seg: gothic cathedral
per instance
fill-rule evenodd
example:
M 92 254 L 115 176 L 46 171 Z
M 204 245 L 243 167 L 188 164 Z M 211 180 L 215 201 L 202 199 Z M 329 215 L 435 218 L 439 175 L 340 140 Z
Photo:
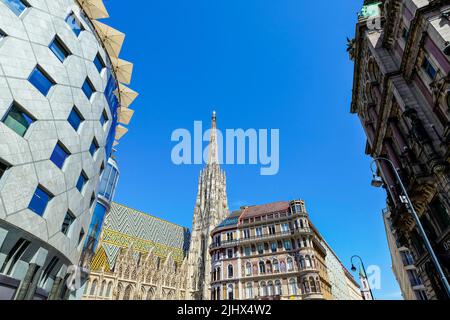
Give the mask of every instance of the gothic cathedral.
M 222 221 L 228 216 L 228 208 L 226 188 L 226 177 L 225 172 L 221 170 L 220 166 L 216 122 L 216 113 L 214 112 L 212 118 L 212 125 L 210 137 L 209 154 L 207 165 L 200 173 L 196 203 L 194 211 L 191 239 L 188 257 L 188 269 L 190 292 L 191 296 L 187 299 L 204 300 L 210 300 L 211 265 L 211 258 L 209 252 L 209 247 L 211 244 L 210 232 Z

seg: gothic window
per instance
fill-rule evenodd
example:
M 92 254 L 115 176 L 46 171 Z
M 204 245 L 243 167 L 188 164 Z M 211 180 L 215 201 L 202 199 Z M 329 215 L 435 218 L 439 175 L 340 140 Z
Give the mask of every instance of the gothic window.
M 294 267 L 293 265 L 293 261 L 291 257 L 288 257 L 287 260 L 287 270 L 289 271 L 293 271 Z
M 246 275 L 249 276 L 252 274 L 252 266 L 250 262 L 247 262 L 246 265 Z
M 232 265 L 228 265 L 228 278 L 232 278 L 233 276 L 233 267 Z
M 90 291 L 90 296 L 95 296 L 96 292 L 96 289 L 98 281 L 95 279 L 92 283 Z
M 104 291 L 106 286 L 106 282 L 105 279 L 102 283 L 102 284 L 100 288 L 99 296 L 103 296 L 104 295 Z
M 273 270 L 276 274 L 277 273 L 280 271 L 279 268 L 279 264 L 278 260 L 274 259 L 273 264 Z
M 268 273 L 272 273 L 272 265 L 270 261 L 268 259 L 266 262 L 266 272 Z
M 110 297 L 113 283 L 111 282 L 113 281 L 109 282 L 107 287 L 106 294 L 105 296 L 108 297 Z
M 305 258 L 302 256 L 300 256 L 299 261 L 301 270 L 302 269 L 306 268 L 305 267 Z
M 310 292 L 310 288 L 308 280 L 305 278 L 303 281 L 303 290 L 305 294 L 309 294 Z
M 253 299 L 253 287 L 251 282 L 250 282 L 246 284 L 246 298 L 249 299 Z
M 267 290 L 268 296 L 273 296 L 274 294 L 274 286 L 272 281 L 269 281 L 267 284 Z
M 316 292 L 317 292 L 316 286 L 314 278 L 311 277 L 309 281 L 310 282 L 310 286 L 311 292 L 315 293 Z
M 259 273 L 261 274 L 265 274 L 266 271 L 264 262 L 262 261 L 260 261 L 259 264 Z
M 309 255 L 308 254 L 305 258 L 305 264 L 306 268 L 311 268 L 312 266 L 311 259 Z
M 292 278 L 292 279 L 289 280 L 289 294 L 292 295 L 297 295 L 297 291 L 296 280 Z
M 281 296 L 282 294 L 282 285 L 280 280 L 276 280 L 275 283 L 275 295 L 277 296 Z
M 153 300 L 154 298 L 154 292 L 153 288 L 150 288 L 147 293 L 147 300 Z
M 260 294 L 262 297 L 266 297 L 268 293 L 267 290 L 267 286 L 265 282 L 261 282 L 260 287 Z
M 131 300 L 132 290 L 132 286 L 130 285 L 128 285 L 125 290 L 124 293 L 123 299 L 121 300 Z
M 280 264 L 280 268 L 281 272 L 285 272 L 286 270 L 286 265 L 284 261 L 281 261 Z

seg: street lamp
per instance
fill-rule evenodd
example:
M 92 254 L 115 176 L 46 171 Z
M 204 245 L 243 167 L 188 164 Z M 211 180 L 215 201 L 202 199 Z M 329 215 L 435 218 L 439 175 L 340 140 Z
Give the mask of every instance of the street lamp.
M 356 272 L 357 270 L 353 262 L 354 257 L 355 258 L 359 259 L 360 263 L 364 273 L 364 277 L 366 277 L 367 281 L 368 289 L 373 300 L 374 298 L 370 284 L 367 278 L 367 275 L 365 267 L 363 261 L 361 257 L 357 255 L 355 255 L 351 257 L 351 268 L 352 272 Z
M 392 161 L 386 158 L 382 157 L 377 157 L 371 164 L 371 168 L 374 178 L 372 182 L 372 186 L 379 187 L 383 186 L 382 182 L 380 186 L 381 179 L 376 175 L 373 169 L 373 165 L 378 161 L 385 161 L 389 163 L 393 170 L 402 190 L 403 194 L 400 198 L 401 202 L 407 205 L 409 213 L 413 216 L 420 233 L 425 243 L 425 245 L 433 263 L 434 263 L 442 282 L 444 286 L 448 297 L 450 297 L 450 286 L 437 257 L 426 234 L 418 215 L 412 203 L 405 187 L 402 181 L 397 169 Z

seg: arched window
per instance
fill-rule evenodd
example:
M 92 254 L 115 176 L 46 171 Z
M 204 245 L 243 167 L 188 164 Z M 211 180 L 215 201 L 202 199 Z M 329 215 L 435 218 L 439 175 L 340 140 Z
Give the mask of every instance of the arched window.
M 279 268 L 279 263 L 277 259 L 274 259 L 273 264 L 273 270 L 276 274 L 277 273 L 280 271 Z
M 252 282 L 251 284 L 250 282 L 246 284 L 246 298 L 249 299 L 253 299 L 253 287 Z
M 124 293 L 123 299 L 121 300 L 131 300 L 132 288 L 132 286 L 130 285 L 128 285 L 125 290 Z
M 272 273 L 272 265 L 270 261 L 268 259 L 266 262 L 266 272 L 268 273 Z
M 307 247 L 308 245 L 307 239 L 305 236 L 303 239 L 303 247 Z
M 311 267 L 314 268 L 315 268 L 315 259 L 314 255 L 312 256 L 311 257 Z
M 311 268 L 312 266 L 311 259 L 309 255 L 308 254 L 305 258 L 305 264 L 306 268 Z
M 104 295 L 104 291 L 106 286 L 106 281 L 105 279 L 102 283 L 101 287 L 100 288 L 99 296 L 103 296 Z
M 316 292 L 320 293 L 321 291 L 321 284 L 319 278 L 316 278 L 316 290 L 317 290 Z
M 305 294 L 309 294 L 310 293 L 310 289 L 309 284 L 307 279 L 304 279 L 303 282 L 303 290 Z
M 303 219 L 300 219 L 300 228 L 303 229 L 304 227 Z
M 90 296 L 95 296 L 96 292 L 96 289 L 98 281 L 95 279 L 92 283 L 90 291 Z
M 113 283 L 111 282 L 109 282 L 107 287 L 106 294 L 105 296 L 108 297 L 110 297 Z
M 265 282 L 261 282 L 260 287 L 260 294 L 262 297 L 266 297 L 267 295 L 267 286 Z
M 281 296 L 282 294 L 282 285 L 280 280 L 276 280 L 275 283 L 275 295 L 277 296 Z
M 232 284 L 229 284 L 227 288 L 228 301 L 229 300 L 234 300 L 234 288 Z
M 246 275 L 249 276 L 252 274 L 252 264 L 249 262 L 247 262 L 246 265 Z
M 292 295 L 297 295 L 297 291 L 296 280 L 292 278 L 292 279 L 289 280 L 289 294 Z
M 228 278 L 232 278 L 233 276 L 233 267 L 232 265 L 228 265 Z
M 280 268 L 281 272 L 285 272 L 286 270 L 286 265 L 284 261 L 281 261 L 280 264 Z
M 316 285 L 314 278 L 311 277 L 309 281 L 310 282 L 310 286 L 311 292 L 315 293 L 317 292 Z
M 221 280 L 221 267 L 218 267 L 217 270 L 217 280 Z
M 288 257 L 287 260 L 287 270 L 289 271 L 293 271 L 294 267 L 293 265 L 293 261 L 291 257 Z
M 265 274 L 266 270 L 265 269 L 265 265 L 263 261 L 260 261 L 259 264 L 259 273 L 261 274 Z
M 272 281 L 269 281 L 267 285 L 267 290 L 268 296 L 273 296 L 274 294 L 274 286 Z
M 305 268 L 305 258 L 302 256 L 300 256 L 299 259 L 300 268 L 303 269 Z
M 153 288 L 150 288 L 147 293 L 147 300 L 153 300 L 154 298 L 154 292 Z

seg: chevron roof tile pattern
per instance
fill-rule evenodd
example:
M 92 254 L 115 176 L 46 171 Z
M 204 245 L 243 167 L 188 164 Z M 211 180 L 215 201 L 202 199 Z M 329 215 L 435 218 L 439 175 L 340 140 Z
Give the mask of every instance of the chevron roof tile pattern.
M 156 255 L 165 258 L 171 251 L 175 261 L 182 262 L 188 249 L 190 237 L 189 229 L 119 204 L 113 203 L 105 218 L 102 237 L 102 245 L 108 258 L 109 265 L 113 266 L 121 248 L 133 247 L 136 252 L 147 253 L 153 248 Z

